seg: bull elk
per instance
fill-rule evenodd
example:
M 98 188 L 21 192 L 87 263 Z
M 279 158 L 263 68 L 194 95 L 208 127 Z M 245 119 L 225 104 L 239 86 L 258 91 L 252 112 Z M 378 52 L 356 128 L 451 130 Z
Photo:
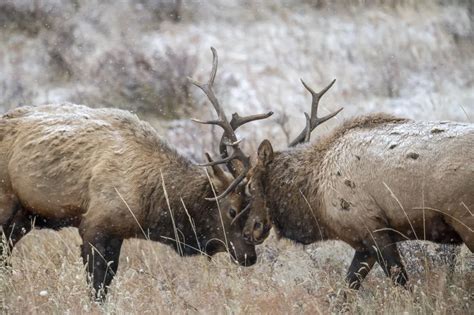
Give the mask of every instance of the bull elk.
M 317 94 L 303 82 L 305 87 L 312 95 L 311 118 L 306 114 L 306 127 L 291 144 L 289 149 L 274 152 L 269 141 L 265 140 L 259 145 L 257 162 L 250 173 L 246 191 L 252 198 L 247 221 L 244 228 L 244 236 L 251 244 L 259 244 L 265 239 L 273 223 L 278 235 L 305 244 L 332 239 L 344 241 L 356 250 L 347 275 L 347 280 L 351 288 L 357 289 L 376 261 L 396 284 L 405 285 L 408 278 L 396 246 L 396 242 L 416 239 L 448 244 L 466 244 L 470 251 L 474 252 L 474 125 L 452 122 L 422 122 L 399 118 L 384 114 L 374 114 L 349 120 L 336 130 L 310 144 L 302 144 L 309 141 L 311 131 L 323 122 L 336 115 L 339 111 L 322 118 L 317 117 L 319 100 L 335 81 Z
M 150 125 L 128 112 L 116 109 L 95 109 L 75 104 L 58 104 L 16 108 L 0 118 L 0 222 L 6 241 L 4 246 L 9 254 L 17 242 L 34 227 L 58 229 L 71 226 L 78 228 L 82 239 L 81 254 L 98 300 L 103 300 L 118 266 L 120 252 L 123 240 L 130 238 L 144 238 L 170 245 L 181 255 L 204 253 L 209 256 L 227 250 L 239 264 L 248 266 L 256 262 L 255 247 L 242 239 L 244 216 L 237 217 L 245 205 L 240 177 L 234 178 L 218 166 L 223 161 L 209 162 L 212 172 L 209 178 L 202 167 L 195 165 L 164 142 Z M 209 83 L 201 85 L 215 106 L 221 120 L 218 125 L 225 129 L 221 146 L 231 146 L 234 153 L 226 158 L 224 162 L 235 163 L 237 159 L 247 166 L 247 158 L 240 149 L 237 139 L 211 91 L 217 68 L 217 54 L 213 48 L 213 66 Z M 239 125 L 270 116 L 266 114 L 240 118 Z

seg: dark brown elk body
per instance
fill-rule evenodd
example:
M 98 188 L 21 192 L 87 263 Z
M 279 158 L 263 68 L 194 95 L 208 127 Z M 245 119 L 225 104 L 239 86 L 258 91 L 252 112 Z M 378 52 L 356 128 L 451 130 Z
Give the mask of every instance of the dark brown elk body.
M 353 119 L 328 136 L 320 138 L 313 144 L 304 144 L 279 152 L 273 152 L 270 142 L 266 140 L 260 145 L 257 164 L 251 172 L 248 188 L 253 199 L 244 234 L 248 241 L 255 244 L 261 243 L 268 234 L 271 220 L 280 236 L 305 244 L 332 239 L 341 240 L 352 246 L 356 251 L 348 273 L 348 280 L 353 288 L 357 288 L 377 260 L 387 274 L 400 284 L 405 284 L 407 277 L 396 246 L 396 242 L 410 239 L 427 240 L 439 243 L 465 244 L 474 252 L 474 125 L 449 122 L 419 122 L 396 118 L 388 115 L 379 114 Z
M 243 206 L 243 198 L 237 193 L 231 193 L 221 200 L 222 215 L 218 210 L 216 200 L 205 200 L 214 196 L 208 177 L 204 170 L 178 154 L 163 141 L 152 127 L 128 112 L 112 109 L 93 109 L 83 106 L 68 104 L 18 108 L 4 115 L 0 120 L 0 223 L 11 248 L 34 227 L 56 229 L 67 226 L 78 227 L 83 241 L 82 256 L 93 278 L 93 285 L 99 297 L 103 297 L 105 291 L 117 269 L 120 250 L 123 240 L 129 238 L 144 238 L 172 245 L 181 255 L 197 254 L 201 251 L 210 255 L 227 249 L 241 265 L 250 265 L 256 262 L 255 246 L 246 244 L 241 237 L 242 222 L 231 223 L 232 218 L 227 215 L 229 211 L 238 212 Z M 218 194 L 226 189 L 232 179 L 221 171 L 210 175 Z

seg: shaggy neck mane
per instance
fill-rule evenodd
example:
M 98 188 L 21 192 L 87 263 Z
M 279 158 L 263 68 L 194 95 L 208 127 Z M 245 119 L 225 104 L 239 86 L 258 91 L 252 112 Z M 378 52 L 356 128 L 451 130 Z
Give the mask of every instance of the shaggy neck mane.
M 371 128 L 381 125 L 402 123 L 408 120 L 384 114 L 376 114 L 367 116 L 358 117 L 348 121 L 328 135 L 321 137 L 310 144 L 304 144 L 279 152 L 275 152 L 274 159 L 269 165 L 263 182 L 267 184 L 265 188 L 265 193 L 273 222 L 279 235 L 305 244 L 311 243 L 323 239 L 327 239 L 328 233 L 320 219 L 320 212 L 321 204 L 318 194 L 321 164 L 328 150 L 345 134 L 351 130 L 358 128 Z
M 168 200 L 171 206 L 176 206 L 178 203 L 183 209 L 181 199 L 182 199 L 190 213 L 194 214 L 194 210 L 199 211 L 206 197 L 212 197 L 213 195 L 209 181 L 206 175 L 202 170 L 196 168 L 192 168 L 187 170 L 180 170 L 180 172 L 167 172 L 167 169 L 162 169 L 163 179 L 159 170 L 157 173 L 158 177 L 155 177 L 154 189 L 152 188 L 150 192 L 152 194 L 151 199 L 159 202 L 154 206 L 162 206 L 164 201 L 166 205 L 165 190 L 168 196 Z M 149 199 L 150 205 L 152 209 L 153 202 Z M 174 209 L 172 210 L 176 211 L 179 209 Z
M 145 192 L 142 197 L 142 204 L 145 214 L 144 221 L 146 226 L 156 233 L 161 233 L 161 228 L 169 224 L 173 224 L 170 217 L 170 208 L 173 215 L 174 222 L 184 234 L 195 235 L 190 222 L 189 215 L 194 221 L 198 233 L 200 229 L 205 223 L 196 221 L 200 218 L 208 218 L 212 215 L 211 210 L 216 205 L 214 201 L 205 200 L 206 197 L 212 197 L 213 193 L 209 180 L 203 168 L 195 165 L 189 160 L 176 153 L 172 154 L 176 156 L 169 157 L 166 163 L 154 163 L 154 165 L 148 165 L 142 174 L 145 179 L 143 183 L 142 191 Z M 163 166 L 159 169 L 157 165 Z

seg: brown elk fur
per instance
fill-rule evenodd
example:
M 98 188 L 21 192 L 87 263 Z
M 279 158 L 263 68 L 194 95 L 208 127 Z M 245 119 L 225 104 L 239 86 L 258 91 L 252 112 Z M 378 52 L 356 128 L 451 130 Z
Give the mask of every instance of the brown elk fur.
M 112 109 L 96 109 L 70 104 L 18 108 L 4 115 L 0 120 L 0 223 L 12 249 L 17 241 L 33 227 L 46 228 L 77 227 L 83 240 L 82 256 L 93 278 L 93 285 L 99 297 L 104 297 L 99 292 L 103 284 L 105 290 L 117 268 L 121 244 L 124 239 L 135 237 L 159 241 L 172 246 L 182 255 L 195 254 L 201 250 L 209 255 L 231 248 L 230 252 L 240 264 L 253 264 L 256 259 L 254 246 L 246 244 L 241 237 L 242 222 L 233 223 L 227 213 L 232 207 L 237 211 L 243 207 L 243 199 L 239 193 L 232 193 L 221 201 L 222 221 L 216 202 L 204 199 L 214 196 L 208 177 L 203 168 L 195 165 L 168 146 L 148 123 L 139 120 L 136 116 L 124 111 Z M 231 179 L 216 167 L 211 177 L 217 192 L 225 190 Z M 106 263 L 112 261 L 109 272 Z M 183 243 L 177 246 L 176 237 Z M 165 194 L 165 188 L 169 199 L 169 206 Z
M 339 239 L 349 244 L 357 250 L 349 271 L 348 280 L 356 289 L 377 259 L 387 274 L 395 277 L 398 283 L 404 284 L 407 278 L 394 243 L 408 239 L 428 240 L 441 243 L 465 244 L 474 252 L 474 163 L 474 125 L 449 122 L 417 122 L 380 114 L 353 119 L 327 136 L 316 140 L 314 144 L 304 145 L 274 153 L 269 142 L 264 140 L 259 149 L 259 161 L 250 174 L 249 186 L 253 200 L 244 235 L 255 243 L 260 243 L 268 233 L 261 233 L 262 225 L 267 225 L 262 212 L 267 211 L 280 236 L 306 244 L 329 239 Z M 402 272 L 395 273 L 390 269 L 397 269 Z

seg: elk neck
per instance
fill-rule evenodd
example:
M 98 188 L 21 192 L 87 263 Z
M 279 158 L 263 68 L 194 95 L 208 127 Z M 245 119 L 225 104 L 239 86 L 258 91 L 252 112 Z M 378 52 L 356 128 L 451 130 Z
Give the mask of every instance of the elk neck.
M 324 165 L 327 160 L 327 155 L 338 140 L 351 130 L 357 128 L 368 128 L 387 123 L 401 123 L 407 120 L 384 114 L 375 114 L 368 116 L 363 116 L 348 121 L 327 135 L 319 137 L 312 143 L 299 145 L 276 153 L 273 161 L 268 167 L 266 179 L 262 182 L 266 183 L 265 192 L 270 215 L 280 236 L 288 238 L 301 243 L 308 244 L 320 240 L 326 240 L 335 236 L 335 231 L 330 228 L 331 224 L 327 222 L 322 200 L 323 191 L 320 186 L 321 180 L 325 174 Z
M 181 157 L 177 159 L 168 159 L 169 163 L 156 163 L 150 166 L 146 173 L 143 188 L 142 207 L 144 211 L 145 230 L 149 232 L 151 239 L 162 242 L 168 238 L 175 238 L 175 228 L 180 232 L 180 241 L 196 246 L 196 233 L 199 239 L 202 231 L 212 225 L 211 220 L 217 216 L 211 212 L 216 208 L 214 201 L 207 201 L 205 197 L 212 197 L 213 193 L 207 176 L 201 167 L 194 166 L 192 162 Z M 155 166 L 161 164 L 161 169 Z
M 278 235 L 295 241 L 299 243 L 308 244 L 321 240 L 326 239 L 326 231 L 320 219 L 320 203 L 318 199 L 318 181 L 319 169 L 324 151 L 321 152 L 310 145 L 300 145 L 296 147 L 275 153 L 274 159 L 268 166 L 264 181 L 265 194 L 268 208 Z

